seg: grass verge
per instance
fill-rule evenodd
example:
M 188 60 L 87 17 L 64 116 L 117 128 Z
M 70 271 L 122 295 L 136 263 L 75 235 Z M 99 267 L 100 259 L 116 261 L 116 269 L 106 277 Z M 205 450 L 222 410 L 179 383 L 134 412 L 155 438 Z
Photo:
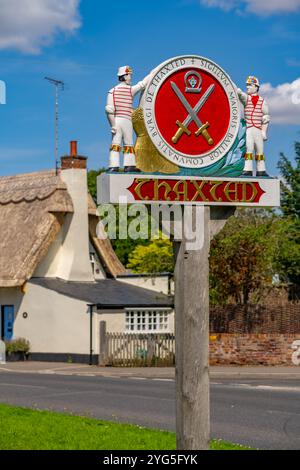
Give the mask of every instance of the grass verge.
M 41 411 L 4 405 L 0 405 L 0 446 L 0 450 L 176 450 L 176 439 L 174 433 L 144 428 L 139 426 L 102 421 L 94 419 L 45 411 Z M 220 441 L 211 441 L 211 450 L 245 450 L 245 447 Z

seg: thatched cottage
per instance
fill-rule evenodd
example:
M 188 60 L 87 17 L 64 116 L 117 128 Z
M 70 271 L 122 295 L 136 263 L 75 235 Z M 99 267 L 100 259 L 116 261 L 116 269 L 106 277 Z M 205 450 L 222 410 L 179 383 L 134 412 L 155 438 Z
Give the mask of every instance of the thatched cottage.
M 46 171 L 0 178 L 0 304 L 1 308 L 0 325 L 1 339 L 24 337 L 31 342 L 31 358 L 41 360 L 65 360 L 70 356 L 80 361 L 88 360 L 91 346 L 96 359 L 99 349 L 99 320 L 107 320 L 107 330 L 112 332 L 147 331 L 155 325 L 155 330 L 173 331 L 174 325 L 172 309 L 173 301 L 169 293 L 167 276 L 153 277 L 128 275 L 113 250 L 110 241 L 96 237 L 96 229 L 99 222 L 94 201 L 88 193 L 87 181 L 86 158 L 77 155 L 76 146 L 73 142 L 70 156 L 62 157 L 60 172 Z M 142 311 L 145 319 L 142 327 L 136 319 Z M 164 323 L 154 320 L 163 313 Z M 151 327 L 147 323 L 147 315 L 151 316 Z

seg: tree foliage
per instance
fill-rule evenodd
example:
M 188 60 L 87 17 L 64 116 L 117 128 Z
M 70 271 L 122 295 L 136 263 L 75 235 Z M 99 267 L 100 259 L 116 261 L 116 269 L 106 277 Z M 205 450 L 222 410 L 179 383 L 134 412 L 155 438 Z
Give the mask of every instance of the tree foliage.
M 283 218 L 278 226 L 278 248 L 275 255 L 274 263 L 277 272 L 284 283 L 289 284 L 300 285 L 300 225 L 299 221 L 289 218 Z
M 97 198 L 97 177 L 102 173 L 106 171 L 106 169 L 105 168 L 101 168 L 97 170 L 92 170 L 88 171 L 87 177 L 88 181 L 88 189 L 95 202 L 96 202 Z
M 127 265 L 129 256 L 137 246 L 142 245 L 147 245 L 151 242 L 149 240 L 145 240 L 141 238 L 136 240 L 130 238 L 122 239 L 119 238 L 119 207 L 115 204 L 116 214 L 116 223 L 117 227 L 116 234 L 116 238 L 111 240 L 112 245 L 118 257 L 125 267 Z M 101 168 L 97 170 L 90 170 L 88 173 L 88 187 L 89 191 L 93 198 L 96 203 L 97 199 L 97 177 L 102 173 L 106 171 L 106 168 Z M 126 220 L 127 226 L 131 222 L 132 218 L 128 217 L 127 222 Z
M 212 242 L 211 247 L 210 267 L 211 271 L 211 301 L 219 303 L 225 303 L 231 299 L 239 303 L 246 304 L 253 300 L 258 301 L 266 290 L 266 288 L 272 285 L 273 276 L 277 273 L 279 263 L 278 252 L 281 242 L 280 238 L 283 231 L 283 220 L 269 211 L 253 209 L 239 209 L 236 215 L 229 219 L 225 227 Z
M 275 274 L 279 276 L 280 281 L 286 284 L 300 284 L 300 142 L 295 142 L 295 165 L 292 164 L 284 154 L 280 154 L 278 166 L 282 175 L 281 192 L 282 216 L 276 211 L 245 209 L 238 210 L 236 215 L 230 219 L 220 234 L 212 241 L 210 262 L 211 270 L 211 301 L 219 303 L 227 302 L 231 300 L 246 304 L 250 301 L 257 301 L 271 288 Z
M 174 266 L 173 250 L 172 243 L 166 239 L 155 239 L 147 246 L 137 246 L 129 256 L 129 261 L 127 267 L 136 273 L 150 273 L 173 272 Z
M 135 249 L 139 247 L 143 248 L 149 245 L 150 241 L 141 239 L 133 240 L 129 238 L 128 238 L 124 240 L 118 238 L 114 240 L 111 240 L 111 242 L 116 254 L 124 266 L 128 266 L 131 254 L 134 253 Z M 144 271 L 144 273 L 148 272 L 150 271 Z
M 280 155 L 280 159 L 278 165 L 283 180 L 281 183 L 281 198 L 282 210 L 285 216 L 289 216 L 300 220 L 300 142 L 296 142 L 295 145 L 295 167 L 291 162 L 282 152 Z
M 120 217 L 120 206 L 115 205 L 116 213 L 116 221 L 117 225 L 116 230 L 116 238 L 111 240 L 112 245 L 118 257 L 125 267 L 127 266 L 131 253 L 139 246 L 147 246 L 151 242 L 150 235 L 150 231 L 149 216 L 146 216 L 146 220 L 147 228 L 144 233 L 142 229 L 139 233 L 139 238 L 133 239 L 128 233 L 130 225 L 136 217 L 128 215 L 127 216 L 125 221 L 123 217 Z M 120 231 L 125 230 L 128 235 L 125 239 L 119 237 Z M 127 213 L 130 212 L 130 205 L 127 205 Z
M 282 235 L 283 245 L 278 257 L 279 266 L 281 266 L 288 281 L 299 286 L 300 284 L 300 142 L 295 142 L 295 165 L 283 154 L 281 153 L 278 165 L 283 180 L 281 183 L 281 203 L 283 215 L 289 220 L 287 230 Z

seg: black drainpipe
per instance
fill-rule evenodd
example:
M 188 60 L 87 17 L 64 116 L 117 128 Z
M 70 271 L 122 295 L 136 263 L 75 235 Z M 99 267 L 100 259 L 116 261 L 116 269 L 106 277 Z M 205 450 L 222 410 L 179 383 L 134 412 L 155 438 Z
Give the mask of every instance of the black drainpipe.
M 91 304 L 87 304 L 89 309 L 90 319 L 90 352 L 89 361 L 89 365 L 92 365 L 93 363 L 93 306 L 95 305 Z

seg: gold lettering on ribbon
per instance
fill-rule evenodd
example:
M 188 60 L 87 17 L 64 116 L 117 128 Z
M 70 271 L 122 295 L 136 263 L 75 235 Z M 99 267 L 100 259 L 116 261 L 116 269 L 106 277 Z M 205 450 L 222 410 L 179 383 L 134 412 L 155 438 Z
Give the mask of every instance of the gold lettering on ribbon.
M 144 200 L 148 200 L 150 199 L 149 196 L 147 196 L 143 197 L 141 193 L 141 189 L 143 185 L 144 184 L 152 180 L 148 179 L 138 179 L 138 178 L 134 180 L 138 183 L 134 190 L 137 195 L 139 199 Z
M 173 191 L 176 195 L 175 201 L 180 201 L 180 196 L 183 195 L 183 201 L 187 201 L 188 199 L 188 190 L 187 181 L 185 180 L 180 180 L 174 185 L 173 190 Z M 182 190 L 179 190 L 180 185 L 182 185 Z
M 205 181 L 201 181 L 201 182 L 200 186 L 197 181 L 193 180 L 192 179 L 192 184 L 193 184 L 197 191 L 196 192 L 191 200 L 191 202 L 197 200 L 198 196 L 204 201 L 207 202 L 208 200 L 204 194 L 203 194 L 202 190 L 206 183 Z
M 236 182 L 228 182 L 225 187 L 224 189 L 224 193 L 226 197 L 229 202 L 238 202 L 238 183 Z M 231 194 L 235 195 L 234 196 L 234 199 L 231 198 Z M 231 187 L 233 184 L 234 188 L 232 190 Z
M 245 182 L 241 184 L 243 184 L 242 195 L 242 201 L 240 202 L 245 202 L 245 203 L 249 202 L 253 202 L 258 192 L 258 191 L 254 183 L 250 182 Z M 252 194 L 250 198 L 248 200 L 247 197 L 247 185 L 249 185 L 250 186 L 252 190 Z
M 152 200 L 157 201 L 161 200 L 170 201 L 171 199 L 169 195 L 172 191 L 176 196 L 174 201 L 189 201 L 189 197 L 188 190 L 191 183 L 195 189 L 191 202 L 199 201 L 208 202 L 212 199 L 215 202 L 226 202 L 221 197 L 216 194 L 218 187 L 224 185 L 225 181 L 201 181 L 199 182 L 195 180 L 178 180 L 172 189 L 171 185 L 167 181 L 158 179 L 152 179 L 136 178 L 135 181 L 136 185 L 134 191 L 139 199 L 140 200 Z M 228 202 L 237 202 L 250 203 L 254 201 L 258 193 L 258 190 L 255 183 L 249 181 L 241 182 L 229 181 L 226 184 L 222 192 Z M 203 192 L 203 190 L 206 184 L 210 185 L 209 193 L 212 198 L 207 198 Z M 152 183 L 148 188 L 147 195 L 143 196 L 142 193 L 143 184 Z M 160 199 L 159 194 L 161 188 L 164 188 L 164 194 Z M 241 199 L 238 196 L 240 185 L 241 185 Z M 151 196 L 151 192 L 150 187 L 153 191 L 153 199 Z M 249 192 L 249 196 L 247 198 L 247 188 Z
M 213 185 L 210 189 L 210 193 L 214 201 L 218 202 L 222 202 L 222 198 L 219 197 L 218 199 L 216 196 L 216 191 L 219 186 L 223 184 L 223 181 L 219 182 L 213 181 L 209 182 Z
M 165 192 L 163 197 L 162 200 L 165 200 L 170 201 L 170 197 L 168 197 L 168 195 L 172 190 L 171 186 L 167 183 L 168 182 L 162 181 L 160 184 L 158 179 L 152 181 L 154 181 L 154 200 L 156 201 L 160 200 L 159 197 L 159 192 L 160 188 L 164 187 L 165 188 Z

